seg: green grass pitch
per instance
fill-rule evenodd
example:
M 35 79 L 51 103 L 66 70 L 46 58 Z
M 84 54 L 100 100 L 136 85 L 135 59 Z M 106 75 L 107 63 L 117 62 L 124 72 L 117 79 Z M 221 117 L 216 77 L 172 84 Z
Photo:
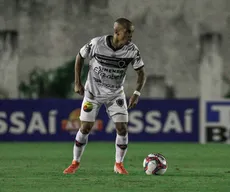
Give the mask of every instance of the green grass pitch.
M 187 143 L 136 143 L 130 142 L 128 152 L 125 161 L 125 166 L 130 174 L 126 176 L 113 173 L 114 157 L 115 150 L 113 143 L 93 142 L 89 142 L 84 153 L 79 171 L 72 175 L 65 175 L 61 172 L 70 164 L 72 157 L 72 149 L 73 143 L 0 143 L 0 192 L 102 192 L 139 192 L 143 191 L 170 192 L 226 192 L 230 191 L 230 146 L 221 144 L 209 144 L 203 145 Z M 142 164 L 144 157 L 152 152 L 161 152 L 167 159 L 168 165 L 168 169 L 165 175 L 161 176 L 148 176 L 144 174 Z

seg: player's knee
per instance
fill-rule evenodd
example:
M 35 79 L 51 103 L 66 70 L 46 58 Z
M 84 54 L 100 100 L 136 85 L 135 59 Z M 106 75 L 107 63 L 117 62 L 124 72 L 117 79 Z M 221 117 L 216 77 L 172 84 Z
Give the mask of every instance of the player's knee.
M 128 132 L 127 123 L 123 122 L 118 122 L 120 123 L 115 123 L 117 132 L 117 134 L 122 136 L 126 136 Z
M 94 122 L 82 122 L 81 125 L 80 131 L 84 134 L 89 134 L 94 124 Z

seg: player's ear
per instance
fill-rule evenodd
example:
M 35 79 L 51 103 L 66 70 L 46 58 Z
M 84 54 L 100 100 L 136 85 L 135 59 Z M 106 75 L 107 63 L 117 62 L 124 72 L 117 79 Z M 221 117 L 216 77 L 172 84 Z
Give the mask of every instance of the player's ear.
M 131 25 L 131 29 L 130 27 L 131 32 L 134 32 L 135 28 L 134 25 Z

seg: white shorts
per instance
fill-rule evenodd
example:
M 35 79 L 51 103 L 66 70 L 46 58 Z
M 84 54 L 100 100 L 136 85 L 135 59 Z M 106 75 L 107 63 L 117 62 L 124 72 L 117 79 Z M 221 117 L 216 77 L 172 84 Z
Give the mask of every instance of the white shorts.
M 81 108 L 80 119 L 81 121 L 94 122 L 95 122 L 97 116 L 100 108 L 103 104 L 105 105 L 107 113 L 114 123 L 117 122 L 128 122 L 128 115 L 126 98 L 124 93 L 120 94 L 109 99 L 107 98 L 99 98 L 101 99 L 94 98 L 92 99 L 88 97 L 86 93 L 85 95 L 82 104 Z

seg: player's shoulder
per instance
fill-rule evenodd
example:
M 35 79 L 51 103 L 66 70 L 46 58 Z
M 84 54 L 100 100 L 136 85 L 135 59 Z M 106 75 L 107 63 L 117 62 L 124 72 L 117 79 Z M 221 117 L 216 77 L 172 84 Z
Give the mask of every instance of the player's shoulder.
M 139 49 L 137 45 L 135 43 L 131 42 L 130 42 L 126 47 L 127 50 L 132 51 L 136 51 L 134 52 L 139 51 Z
M 98 44 L 103 42 L 105 38 L 105 36 L 99 36 L 92 38 L 91 41 L 92 44 Z

